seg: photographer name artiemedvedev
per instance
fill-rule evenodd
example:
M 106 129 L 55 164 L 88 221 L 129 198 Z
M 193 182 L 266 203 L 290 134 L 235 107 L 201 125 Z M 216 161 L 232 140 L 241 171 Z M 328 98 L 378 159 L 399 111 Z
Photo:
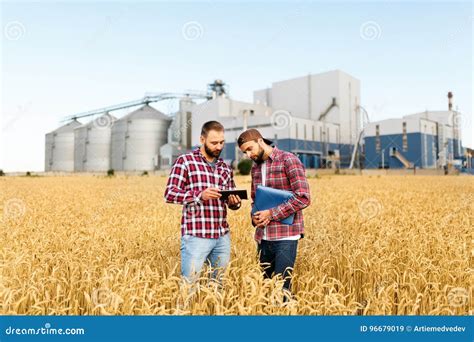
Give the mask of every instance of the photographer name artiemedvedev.
M 466 327 L 462 326 L 447 326 L 443 325 L 445 326 L 414 326 L 413 331 L 414 332 L 464 332 Z

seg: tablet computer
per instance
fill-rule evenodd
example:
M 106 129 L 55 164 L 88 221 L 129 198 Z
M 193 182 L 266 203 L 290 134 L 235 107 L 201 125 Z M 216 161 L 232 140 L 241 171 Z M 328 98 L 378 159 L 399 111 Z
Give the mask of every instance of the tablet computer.
M 220 190 L 221 195 L 220 199 L 225 200 L 227 200 L 230 194 L 231 195 L 238 195 L 242 200 L 244 199 L 248 199 L 246 190 L 241 190 L 235 189 L 237 190 Z

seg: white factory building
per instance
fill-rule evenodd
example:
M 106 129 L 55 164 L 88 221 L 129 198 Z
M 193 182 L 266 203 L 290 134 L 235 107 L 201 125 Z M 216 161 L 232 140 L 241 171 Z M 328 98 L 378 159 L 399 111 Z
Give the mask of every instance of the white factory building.
M 336 70 L 319 74 L 315 74 L 273 83 L 269 88 L 254 91 L 253 103 L 238 101 L 231 98 L 224 91 L 218 92 L 211 100 L 198 104 L 181 100 L 180 110 L 175 116 L 169 130 L 169 143 L 160 149 L 161 167 L 169 167 L 178 155 L 198 144 L 201 127 L 206 121 L 215 120 L 224 124 L 226 144 L 222 155 L 223 159 L 231 163 L 240 157 L 236 144 L 239 135 L 245 128 L 255 128 L 260 130 L 263 135 L 271 140 L 280 148 L 295 153 L 308 168 L 348 166 L 355 141 L 360 130 L 359 106 L 360 98 L 360 81 L 340 70 Z
M 241 132 L 249 128 L 256 128 L 277 146 L 298 156 L 306 168 L 346 168 L 357 159 L 366 168 L 436 168 L 462 161 L 463 153 L 460 131 L 453 122 L 460 113 L 452 110 L 451 93 L 448 111 L 428 111 L 407 115 L 401 118 L 369 123 L 363 128 L 361 114 L 365 112 L 360 105 L 360 81 L 340 69 L 274 82 L 268 88 L 253 90 L 253 102 L 240 101 L 229 96 L 227 85 L 219 79 L 208 85 L 208 92 L 162 93 L 146 96 L 142 99 L 70 116 L 71 121 L 46 135 L 45 171 L 106 171 L 110 169 L 118 171 L 144 171 L 170 168 L 178 156 L 198 146 L 201 128 L 204 123 L 213 119 L 224 124 L 226 144 L 221 156 L 228 163 L 234 165 L 243 156 L 237 146 L 236 141 Z M 153 107 L 152 103 L 170 99 L 179 101 L 179 111 L 165 114 Z M 118 119 L 109 113 L 125 109 L 131 112 Z M 98 117 L 83 125 L 77 120 L 86 117 Z
M 444 168 L 450 166 L 461 167 L 465 159 L 459 123 L 462 117 L 462 113 L 452 109 L 452 92 L 447 94 L 449 99 L 448 110 L 442 111 L 428 111 L 406 115 L 401 118 L 388 119 L 369 123 L 364 130 L 364 136 L 365 168 L 423 168 L 427 169 Z

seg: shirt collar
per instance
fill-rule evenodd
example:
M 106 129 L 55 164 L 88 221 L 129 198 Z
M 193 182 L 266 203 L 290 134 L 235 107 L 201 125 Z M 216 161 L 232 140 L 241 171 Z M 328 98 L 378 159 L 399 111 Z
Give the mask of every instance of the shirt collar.
M 208 161 L 202 153 L 200 149 L 200 147 L 198 147 L 193 151 L 194 155 L 199 156 L 201 158 L 206 162 L 210 164 L 211 162 Z M 223 161 L 223 159 L 219 157 L 220 158 L 216 158 L 215 163 L 216 166 L 220 165 Z
M 273 162 L 277 157 L 278 155 L 280 150 L 276 147 L 273 147 L 272 153 L 270 154 L 269 159 L 271 159 Z

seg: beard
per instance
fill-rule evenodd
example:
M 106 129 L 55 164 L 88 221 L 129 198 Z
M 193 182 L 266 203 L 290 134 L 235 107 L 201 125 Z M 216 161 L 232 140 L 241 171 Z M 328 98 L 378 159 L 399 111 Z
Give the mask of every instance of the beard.
M 206 143 L 204 143 L 204 147 L 206 154 L 215 158 L 219 158 L 220 154 L 221 154 L 222 150 L 221 151 L 217 150 L 218 151 L 213 151 L 208 147 Z
M 264 162 L 263 155 L 264 157 L 264 152 L 263 147 L 262 149 L 260 146 L 259 151 L 257 155 L 257 158 L 254 159 L 254 162 L 259 165 L 263 163 Z

